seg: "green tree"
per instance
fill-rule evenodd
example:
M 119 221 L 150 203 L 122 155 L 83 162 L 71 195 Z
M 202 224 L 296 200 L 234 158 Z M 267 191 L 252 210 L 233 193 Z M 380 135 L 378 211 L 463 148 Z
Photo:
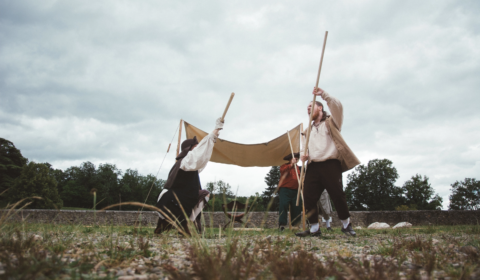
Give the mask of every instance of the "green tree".
M 15 179 L 11 192 L 8 193 L 9 202 L 14 203 L 28 197 L 37 196 L 42 198 L 42 200 L 35 200 L 27 207 L 33 209 L 53 209 L 55 208 L 60 209 L 63 203 L 57 191 L 57 183 L 50 171 L 49 166 L 40 163 L 30 162 L 22 170 L 20 176 Z
M 65 170 L 67 180 L 61 194 L 65 206 L 72 207 L 89 208 L 93 208 L 93 198 L 90 192 L 93 188 L 98 190 L 102 189 L 98 180 L 97 171 L 95 165 L 90 162 L 84 162 L 78 167 L 71 167 Z M 97 191 L 97 202 L 101 201 L 102 194 Z
M 144 202 L 147 195 L 148 195 L 148 198 L 146 202 L 148 204 L 152 205 L 156 205 L 157 201 L 159 195 L 162 191 L 166 182 L 166 180 L 161 179 L 157 179 L 154 175 L 150 174 L 149 175 L 141 177 L 141 183 L 144 195 L 142 202 Z M 150 194 L 149 195 L 147 194 L 150 190 Z
M 28 160 L 22 156 L 21 152 L 15 146 L 12 142 L 3 138 L 0 138 L 0 193 L 4 192 L 4 191 L 13 187 L 14 181 L 21 174 L 23 167 L 27 164 Z
M 97 199 L 97 209 L 100 209 L 112 204 L 114 204 L 118 202 L 117 198 L 118 194 L 119 184 L 119 178 L 121 175 L 121 171 L 113 164 L 100 164 L 95 174 L 96 179 Z
M 137 170 L 126 169 L 127 170 L 120 181 L 120 185 L 119 192 L 121 196 L 122 201 L 132 201 L 144 203 L 146 199 L 146 204 L 156 205 L 158 196 L 163 189 L 164 185 L 166 181 L 161 179 L 157 179 L 154 175 L 148 174 L 150 175 L 144 176 L 140 175 Z M 138 207 L 127 206 L 123 206 L 122 209 L 137 209 Z
M 347 202 L 350 210 L 357 211 L 370 211 L 393 210 L 398 206 L 403 204 L 402 192 L 402 188 L 398 187 L 394 185 L 398 177 L 397 171 L 391 160 L 385 159 L 375 159 L 369 161 L 367 165 L 360 165 L 355 168 L 353 173 L 348 175 L 348 181 L 346 189 Z
M 451 210 L 480 210 L 480 181 L 478 181 L 474 178 L 467 178 L 462 182 L 456 181 L 451 187 L 450 203 L 449 208 Z
M 221 180 L 217 180 L 219 181 L 212 182 L 208 182 L 206 185 L 206 190 L 207 190 L 211 193 L 217 195 L 224 195 L 224 193 L 226 197 L 232 198 L 236 197 L 232 190 L 232 187 L 227 183 Z
M 265 178 L 265 182 L 267 185 L 266 189 L 263 192 L 261 196 L 262 198 L 262 202 L 266 210 L 271 200 L 272 202 L 269 211 L 277 211 L 278 209 L 279 201 L 278 192 L 276 192 L 277 187 L 280 179 L 280 167 L 278 166 L 272 166 L 270 170 L 267 174 Z M 273 202 L 272 200 L 273 197 Z
M 404 193 L 405 199 L 404 203 L 411 209 L 420 210 L 430 210 L 441 209 L 443 200 L 438 194 L 435 194 L 433 189 L 428 181 L 429 177 L 418 175 L 413 176 L 410 180 L 406 181 L 402 188 Z

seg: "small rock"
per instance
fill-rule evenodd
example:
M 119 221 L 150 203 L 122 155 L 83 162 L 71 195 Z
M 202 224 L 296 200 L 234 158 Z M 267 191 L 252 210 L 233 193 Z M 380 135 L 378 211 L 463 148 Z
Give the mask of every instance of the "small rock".
M 134 278 L 134 280 L 147 280 L 148 278 L 148 276 L 146 275 L 136 275 Z
M 141 274 L 147 269 L 142 265 L 138 265 L 136 269 L 135 268 L 135 273 L 137 274 Z
M 42 237 L 39 235 L 34 235 L 33 238 L 33 240 L 38 241 L 43 241 L 43 237 Z
M 448 247 L 449 248 L 451 249 L 455 247 L 455 245 L 453 244 L 449 244 Z
M 376 222 L 371 224 L 368 227 L 368 229 L 383 229 L 390 228 L 389 224 Z
M 392 228 L 396 229 L 394 228 L 408 228 L 412 227 L 412 224 L 407 222 L 401 222 L 397 224 Z
M 126 272 L 127 275 L 134 275 L 135 274 L 134 271 L 129 268 L 128 268 Z
M 125 271 L 121 270 L 118 270 L 116 274 L 117 277 L 121 276 L 125 276 L 126 272 L 125 274 Z
M 358 229 L 356 230 L 361 229 L 363 228 L 361 226 L 357 226 L 353 229 Z
M 434 245 L 439 243 L 440 241 L 436 239 L 432 239 L 432 244 Z

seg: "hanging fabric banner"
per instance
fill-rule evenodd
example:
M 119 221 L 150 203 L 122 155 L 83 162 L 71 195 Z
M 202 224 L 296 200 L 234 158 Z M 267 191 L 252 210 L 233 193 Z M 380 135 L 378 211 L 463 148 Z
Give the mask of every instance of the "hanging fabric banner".
M 236 165 L 244 167 L 260 167 L 279 166 L 287 162 L 282 159 L 291 152 L 289 141 L 287 133 L 286 133 L 268 142 L 256 144 L 241 144 L 232 142 L 219 138 L 214 147 L 212 156 L 210 161 L 220 163 Z M 186 133 L 186 137 L 191 140 L 195 135 L 200 142 L 208 133 L 184 121 Z M 293 151 L 296 153 L 300 151 L 300 130 L 301 124 L 289 131 L 292 142 Z

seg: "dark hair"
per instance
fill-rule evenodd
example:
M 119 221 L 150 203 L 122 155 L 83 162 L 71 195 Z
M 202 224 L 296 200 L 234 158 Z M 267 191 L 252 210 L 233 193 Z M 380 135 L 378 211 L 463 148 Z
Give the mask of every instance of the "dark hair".
M 319 121 L 325 121 L 328 116 L 327 112 L 324 109 L 324 107 L 322 103 L 318 101 L 315 101 L 315 102 L 317 106 L 321 106 L 322 108 L 322 119 Z

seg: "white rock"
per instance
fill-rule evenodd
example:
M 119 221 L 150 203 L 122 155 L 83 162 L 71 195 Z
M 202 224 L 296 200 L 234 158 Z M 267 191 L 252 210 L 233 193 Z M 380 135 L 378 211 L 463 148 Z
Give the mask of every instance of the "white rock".
M 360 226 L 358 226 L 353 229 L 362 229 L 362 227 Z
M 392 228 L 396 229 L 394 228 L 407 228 L 412 227 L 412 224 L 407 222 L 401 222 L 397 224 Z
M 43 241 L 43 237 L 39 235 L 34 235 L 33 238 L 35 241 Z
M 390 228 L 390 226 L 386 223 L 382 223 L 377 222 L 370 224 L 368 227 L 368 229 L 383 229 Z

